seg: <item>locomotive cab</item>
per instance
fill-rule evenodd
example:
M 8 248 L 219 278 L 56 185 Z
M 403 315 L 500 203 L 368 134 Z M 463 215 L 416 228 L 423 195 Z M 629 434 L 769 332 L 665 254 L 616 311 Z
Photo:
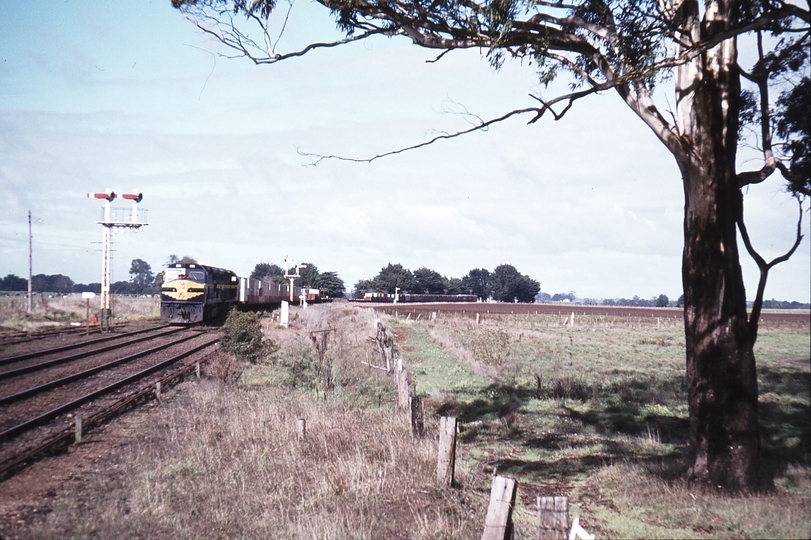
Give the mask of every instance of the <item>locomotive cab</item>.
M 195 264 L 184 264 L 178 263 L 164 269 L 164 282 L 161 289 L 161 320 L 171 323 L 188 324 L 225 316 L 236 302 L 237 296 L 237 277 L 232 271 Z

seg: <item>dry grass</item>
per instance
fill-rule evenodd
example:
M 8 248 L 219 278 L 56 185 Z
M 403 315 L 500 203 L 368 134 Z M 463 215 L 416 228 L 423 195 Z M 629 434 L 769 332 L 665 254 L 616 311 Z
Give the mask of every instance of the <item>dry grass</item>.
M 0 296 L 0 328 L 11 330 L 24 330 L 28 331 L 56 327 L 62 327 L 78 323 L 84 324 L 86 320 L 86 300 L 82 299 L 80 294 L 72 294 L 64 296 L 54 296 L 47 293 L 33 295 L 32 312 L 27 312 L 27 299 L 25 295 Z M 145 320 L 159 318 L 160 300 L 156 298 L 132 297 L 113 295 L 111 299 L 111 309 L 115 320 Z M 99 314 L 99 297 L 90 300 L 90 317 Z

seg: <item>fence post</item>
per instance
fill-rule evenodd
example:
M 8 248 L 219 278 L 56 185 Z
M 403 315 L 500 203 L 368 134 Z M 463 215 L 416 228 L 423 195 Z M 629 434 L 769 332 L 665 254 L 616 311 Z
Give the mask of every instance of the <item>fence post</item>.
M 553 497 L 545 497 L 537 496 L 537 514 L 538 540 L 566 540 L 568 537 L 568 497 L 561 496 Z
M 411 414 L 412 436 L 415 438 L 422 438 L 424 431 L 423 410 L 421 397 L 415 395 L 409 398 L 409 402 Z
M 401 369 L 403 370 L 395 371 L 398 394 L 398 406 L 402 409 L 409 410 L 409 372 L 405 369 Z
M 157 401 L 161 401 L 161 383 L 159 380 L 156 384 L 155 394 L 156 396 Z
M 440 417 L 437 471 L 437 481 L 442 484 L 452 486 L 454 481 L 455 453 L 456 435 L 457 419 L 454 417 Z
M 78 415 L 75 418 L 74 426 L 75 434 L 75 443 L 82 443 L 82 417 Z
M 299 439 L 304 439 L 306 436 L 306 420 L 302 418 L 301 418 L 297 420 L 297 434 Z
M 514 479 L 498 476 L 494 476 L 492 484 L 490 498 L 482 540 L 510 540 L 512 537 L 512 510 L 514 506 L 516 497 L 516 483 Z

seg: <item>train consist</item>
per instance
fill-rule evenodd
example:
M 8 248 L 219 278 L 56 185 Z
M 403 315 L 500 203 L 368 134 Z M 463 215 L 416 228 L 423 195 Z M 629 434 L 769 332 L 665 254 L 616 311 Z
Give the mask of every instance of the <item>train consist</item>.
M 187 324 L 205 321 L 225 316 L 232 308 L 261 309 L 275 306 L 291 299 L 290 286 L 285 283 L 278 283 L 268 278 L 260 280 L 237 276 L 233 271 L 197 264 L 182 264 L 178 263 L 166 268 L 161 293 L 161 320 L 174 324 Z M 319 301 L 319 290 L 294 286 L 292 293 L 293 302 L 304 298 L 309 302 Z
M 365 302 L 386 303 L 422 303 L 451 302 L 477 302 L 479 298 L 475 295 L 468 295 L 424 294 L 398 293 L 397 295 L 388 293 L 367 292 L 361 301 Z

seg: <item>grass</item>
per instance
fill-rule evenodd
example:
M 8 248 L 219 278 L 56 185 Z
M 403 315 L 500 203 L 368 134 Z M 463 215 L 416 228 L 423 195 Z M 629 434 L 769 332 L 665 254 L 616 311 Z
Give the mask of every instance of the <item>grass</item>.
M 32 296 L 32 312 L 27 312 L 27 297 L 23 294 L 8 296 L 0 296 L 0 330 L 23 330 L 28 331 L 67 326 L 71 324 L 84 324 L 86 320 L 87 301 L 81 298 L 81 294 L 59 295 L 47 293 L 37 293 Z M 159 318 L 160 301 L 156 298 L 134 297 L 111 295 L 111 309 L 115 320 L 147 320 Z M 99 315 L 99 297 L 90 300 L 90 316 Z
M 167 396 L 105 474 L 89 476 L 76 494 L 60 498 L 45 521 L 29 532 L 32 538 L 178 537 L 187 538 L 475 538 L 481 535 L 493 472 L 516 478 L 519 483 L 515 512 L 516 538 L 532 538 L 536 495 L 568 495 L 571 515 L 579 514 L 584 528 L 602 538 L 811 538 L 811 377 L 807 363 L 782 361 L 809 355 L 809 330 L 801 325 L 765 326 L 757 345 L 764 447 L 778 490 L 767 495 L 734 497 L 685 482 L 687 421 L 683 331 L 679 324 L 600 317 L 578 319 L 573 329 L 556 316 L 488 316 L 479 326 L 469 319 L 440 316 L 434 322 L 382 318 L 394 333 L 397 349 L 424 399 L 427 436 L 414 441 L 407 416 L 396 409 L 397 396 L 389 374 L 365 364 L 380 364 L 373 337 L 376 320 L 371 311 L 340 303 L 295 312 L 291 328 L 281 329 L 272 317 L 261 317 L 263 332 L 279 347 L 273 355 L 246 365 L 236 385 L 212 380 L 184 384 Z M 437 423 L 442 414 L 460 418 L 455 488 L 435 484 Z M 326 353 L 319 356 L 313 343 L 314 332 L 328 333 Z M 307 419 L 307 438 L 297 437 L 296 420 Z

